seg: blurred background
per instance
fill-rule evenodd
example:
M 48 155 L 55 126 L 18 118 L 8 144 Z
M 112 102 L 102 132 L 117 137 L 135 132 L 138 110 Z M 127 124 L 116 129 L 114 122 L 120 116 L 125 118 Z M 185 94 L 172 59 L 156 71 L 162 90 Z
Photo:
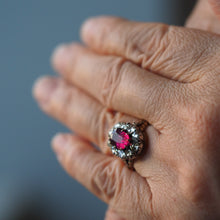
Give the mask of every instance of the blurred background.
M 193 5 L 194 1 L 190 0 L 108 0 L 52 0 L 22 0 L 16 1 L 0 0 L 0 101 L 0 138 L 1 142 L 0 149 L 0 220 L 83 220 L 87 219 L 96 220 L 104 219 L 105 211 L 107 207 L 104 203 L 100 201 L 66 174 L 59 165 L 50 147 L 51 136 L 60 131 L 68 131 L 62 125 L 45 115 L 40 111 L 32 97 L 31 91 L 32 85 L 36 78 L 44 74 L 55 74 L 50 65 L 50 56 L 55 46 L 62 42 L 79 41 L 79 32 L 80 26 L 85 19 L 91 16 L 107 14 L 121 16 L 134 20 L 163 22 L 182 26 Z

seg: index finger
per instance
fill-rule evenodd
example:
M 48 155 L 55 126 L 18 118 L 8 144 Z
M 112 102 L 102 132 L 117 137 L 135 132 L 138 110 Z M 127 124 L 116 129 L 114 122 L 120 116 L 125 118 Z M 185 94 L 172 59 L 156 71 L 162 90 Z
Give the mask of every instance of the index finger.
M 113 17 L 99 17 L 87 20 L 82 27 L 82 39 L 88 46 L 97 52 L 112 55 L 121 56 L 137 64 L 143 68 L 164 76 L 168 78 L 187 83 L 196 81 L 202 77 L 206 72 L 210 72 L 209 65 L 213 66 L 213 60 L 206 57 L 213 57 L 213 54 L 216 54 L 218 50 L 216 46 L 220 43 L 218 37 L 210 33 L 198 30 L 174 26 L 158 23 L 148 23 L 128 21 L 129 20 Z M 204 66 L 201 73 L 201 65 Z
M 71 83 L 85 91 L 89 95 L 93 97 L 101 103 L 102 105 L 114 110 L 125 113 L 128 115 L 146 120 L 157 129 L 160 130 L 160 128 L 165 126 L 163 122 L 167 121 L 170 115 L 172 115 L 173 106 L 177 104 L 180 96 L 181 96 L 181 87 L 179 82 L 175 82 L 147 71 L 130 62 L 119 57 L 109 56 L 101 56 L 88 49 L 77 44 L 73 44 L 59 47 L 53 55 L 53 65 L 56 70 Z M 162 118 L 164 120 L 158 120 Z

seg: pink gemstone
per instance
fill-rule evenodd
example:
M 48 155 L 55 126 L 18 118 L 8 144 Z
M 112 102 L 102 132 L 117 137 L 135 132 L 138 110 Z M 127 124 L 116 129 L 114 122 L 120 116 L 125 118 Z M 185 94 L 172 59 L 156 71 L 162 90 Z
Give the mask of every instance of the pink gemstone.
M 115 146 L 116 146 L 117 149 L 122 150 L 126 148 L 126 147 L 130 145 L 130 141 L 131 139 L 128 133 L 126 133 L 123 129 L 122 131 L 119 127 L 117 130 L 113 132 L 111 140 L 111 143 Z

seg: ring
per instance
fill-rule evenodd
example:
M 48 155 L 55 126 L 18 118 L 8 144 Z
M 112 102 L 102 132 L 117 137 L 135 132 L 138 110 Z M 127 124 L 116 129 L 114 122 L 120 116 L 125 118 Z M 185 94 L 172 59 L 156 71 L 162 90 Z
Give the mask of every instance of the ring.
M 111 149 L 113 155 L 115 155 L 121 159 L 127 164 L 128 168 L 133 169 L 133 162 L 142 151 L 144 146 L 144 131 L 148 124 L 146 120 L 140 120 L 142 121 L 132 123 L 120 122 L 116 124 L 109 130 L 108 139 L 108 145 Z

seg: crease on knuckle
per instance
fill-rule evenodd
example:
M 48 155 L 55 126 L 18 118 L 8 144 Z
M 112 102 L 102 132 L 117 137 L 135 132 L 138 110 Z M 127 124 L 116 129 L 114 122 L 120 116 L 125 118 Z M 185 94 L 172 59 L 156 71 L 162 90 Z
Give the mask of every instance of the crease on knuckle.
M 163 59 L 161 59 L 164 55 L 166 52 L 170 50 L 170 46 L 173 39 L 171 40 L 172 31 L 173 27 L 161 23 L 158 29 L 153 29 L 151 34 L 152 36 L 147 43 L 143 42 L 148 46 L 146 47 L 143 43 L 142 47 L 145 49 L 143 50 L 142 48 L 142 53 L 139 56 L 139 63 L 141 64 L 142 68 L 151 70 L 156 68 L 158 66 L 162 65 Z
M 119 186 L 119 183 L 116 189 L 117 190 L 115 195 L 116 195 L 111 201 L 112 206 L 116 207 L 119 212 L 123 213 L 124 209 L 124 204 L 127 208 L 126 214 L 130 216 L 131 219 L 147 219 L 154 216 L 154 210 L 152 199 L 152 193 L 151 188 L 145 178 L 140 178 L 139 174 L 131 172 L 127 172 L 127 167 L 123 166 L 123 168 L 118 170 L 117 169 L 116 176 L 117 174 L 120 178 L 121 176 L 120 184 Z M 135 214 L 133 210 L 137 210 L 135 212 Z M 132 200 L 131 200 L 128 198 L 132 198 Z M 128 200 L 124 200 L 127 198 Z M 138 186 L 137 184 L 138 181 Z
M 112 107 L 112 103 L 114 99 L 115 94 L 116 94 L 121 82 L 122 75 L 125 73 L 127 61 L 123 58 L 111 58 L 109 61 L 108 68 L 105 74 L 105 75 L 102 87 L 101 101 L 105 106 Z
M 200 79 L 204 74 L 201 70 L 201 62 L 208 62 L 206 57 L 210 57 L 210 48 L 207 48 L 206 43 L 201 43 L 208 38 L 201 37 L 196 44 L 194 42 L 192 45 L 192 40 L 193 35 L 197 38 L 198 34 L 191 31 L 186 32 L 183 28 L 176 27 L 171 25 L 162 25 L 160 32 L 155 32 L 154 37 L 151 44 L 155 44 L 153 47 L 154 49 L 150 55 L 148 51 L 144 51 L 141 55 L 140 54 L 142 67 L 146 69 L 152 70 L 155 72 L 164 74 L 164 70 L 166 70 L 173 73 L 166 77 L 184 83 L 190 82 L 191 83 L 196 81 Z M 177 65 L 180 61 L 186 64 L 177 70 L 179 71 L 175 71 L 173 67 L 174 61 Z M 187 52 L 188 56 L 186 57 L 183 51 Z M 185 40 L 188 39 L 188 41 Z
M 119 165 L 118 161 L 116 160 L 109 159 L 96 164 L 92 169 L 92 175 L 91 183 L 92 187 L 100 197 L 104 198 L 104 201 L 109 201 L 113 199 L 116 196 L 117 190 L 116 188 L 120 187 L 120 176 L 116 175 L 116 174 L 115 170 L 121 168 L 117 165 Z
M 157 40 L 159 42 L 155 44 L 158 46 L 156 47 L 154 52 L 151 57 L 150 57 L 143 59 L 142 66 L 160 74 L 161 72 L 165 78 L 171 78 L 163 74 L 164 70 L 168 69 L 172 69 L 172 62 L 169 61 L 174 61 L 179 59 L 178 53 L 178 47 L 181 43 L 182 42 L 181 37 L 179 33 L 176 29 L 176 28 L 170 25 L 168 26 L 166 25 L 161 28 L 161 33 Z M 179 77 L 174 75 L 173 77 L 172 75 L 172 79 Z
M 127 57 L 133 60 L 144 68 L 146 68 L 150 65 L 151 61 L 150 60 L 156 59 L 157 55 L 153 55 L 156 53 L 158 54 L 159 50 L 161 50 L 161 48 L 162 42 L 168 44 L 167 40 L 163 40 L 167 35 L 169 31 L 170 26 L 167 25 L 162 23 L 156 23 L 148 24 L 142 23 L 144 24 L 139 24 L 133 27 L 125 37 L 124 36 L 122 37 L 123 41 L 122 41 L 125 52 L 126 57 Z

